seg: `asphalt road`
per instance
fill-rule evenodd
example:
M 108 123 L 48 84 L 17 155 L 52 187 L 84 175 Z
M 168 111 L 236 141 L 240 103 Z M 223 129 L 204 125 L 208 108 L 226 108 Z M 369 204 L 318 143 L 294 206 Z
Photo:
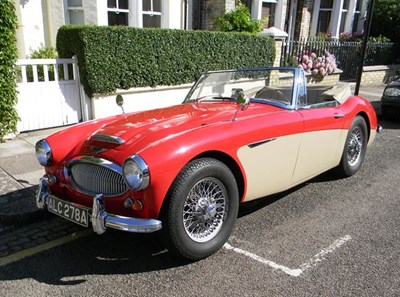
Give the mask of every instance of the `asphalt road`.
M 368 150 L 363 168 L 355 176 L 345 179 L 336 179 L 332 173 L 324 174 L 288 192 L 262 199 L 242 207 L 235 229 L 227 245 L 216 254 L 204 260 L 192 264 L 174 259 L 161 247 L 157 234 L 147 235 L 129 234 L 115 231 L 99 236 L 93 234 L 7 265 L 0 268 L 0 296 L 263 296 L 400 296 L 400 171 L 400 122 L 381 122 L 385 129 Z

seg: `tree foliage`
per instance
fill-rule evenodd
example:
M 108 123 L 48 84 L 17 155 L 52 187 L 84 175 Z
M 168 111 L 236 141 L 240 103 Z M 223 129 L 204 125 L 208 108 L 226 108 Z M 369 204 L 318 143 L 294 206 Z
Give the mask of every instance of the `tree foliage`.
M 388 38 L 393 42 L 400 42 L 400 0 L 375 0 L 375 2 L 370 33 L 370 35 L 376 37 L 380 36 L 384 36 Z
M 15 132 L 18 119 L 17 113 L 15 109 L 15 105 L 17 101 L 17 96 L 15 76 L 14 66 L 18 55 L 15 39 L 15 35 L 17 28 L 17 18 L 15 10 L 14 1 L 10 0 L 1 0 L 0 3 L 0 78 L 0 141 L 2 141 L 7 134 L 11 132 Z
M 235 9 L 229 12 L 222 16 L 217 18 L 215 25 L 215 29 L 220 31 L 229 32 L 243 32 L 256 33 L 261 32 L 263 27 L 262 25 L 262 21 L 252 19 L 248 7 L 239 1 Z

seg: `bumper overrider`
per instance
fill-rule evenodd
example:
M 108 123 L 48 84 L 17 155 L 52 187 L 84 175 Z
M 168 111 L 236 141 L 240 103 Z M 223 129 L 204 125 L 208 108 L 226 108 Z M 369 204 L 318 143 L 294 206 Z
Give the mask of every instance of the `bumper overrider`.
M 103 201 L 103 195 L 101 194 L 94 196 L 93 205 L 91 209 L 81 205 L 73 204 L 82 209 L 87 209 L 94 232 L 98 234 L 103 234 L 107 228 L 111 228 L 128 232 L 145 233 L 154 232 L 161 229 L 162 227 L 161 221 L 153 219 L 144 219 L 121 216 L 107 213 Z M 39 180 L 39 187 L 36 194 L 36 204 L 39 209 L 48 209 L 49 205 L 49 200 L 53 197 L 59 200 L 61 200 L 51 194 L 48 185 L 49 183 L 48 178 L 44 177 Z M 58 214 L 62 217 L 69 219 L 59 213 Z M 53 213 L 58 213 L 53 211 Z

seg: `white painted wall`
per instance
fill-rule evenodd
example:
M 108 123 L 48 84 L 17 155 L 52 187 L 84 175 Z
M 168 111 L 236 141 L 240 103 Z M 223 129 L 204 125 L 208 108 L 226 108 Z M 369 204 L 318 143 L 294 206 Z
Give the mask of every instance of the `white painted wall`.
M 24 39 L 25 53 L 28 56 L 32 50 L 39 48 L 41 44 L 45 45 L 44 24 L 43 17 L 42 0 L 32 0 L 30 1 L 21 1 L 20 8 L 21 15 L 22 21 L 21 19 L 22 26 L 21 26 Z
M 92 118 L 95 119 L 121 114 L 121 108 L 116 104 L 115 99 L 117 94 L 121 94 L 124 99 L 124 105 L 123 105 L 125 112 L 134 112 L 155 109 L 180 104 L 183 102 L 192 85 L 188 84 L 179 86 L 171 87 L 141 88 L 135 88 L 128 90 L 118 90 L 116 94 L 105 96 L 95 96 L 91 99 L 92 103 L 91 109 L 92 111 Z

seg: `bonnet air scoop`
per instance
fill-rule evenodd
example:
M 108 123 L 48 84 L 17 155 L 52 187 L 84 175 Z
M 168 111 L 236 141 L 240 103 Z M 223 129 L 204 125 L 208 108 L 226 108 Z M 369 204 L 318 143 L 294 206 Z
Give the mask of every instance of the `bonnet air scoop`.
M 103 142 L 120 145 L 125 143 L 125 140 L 119 137 L 105 134 L 93 134 L 91 138 L 98 141 Z

